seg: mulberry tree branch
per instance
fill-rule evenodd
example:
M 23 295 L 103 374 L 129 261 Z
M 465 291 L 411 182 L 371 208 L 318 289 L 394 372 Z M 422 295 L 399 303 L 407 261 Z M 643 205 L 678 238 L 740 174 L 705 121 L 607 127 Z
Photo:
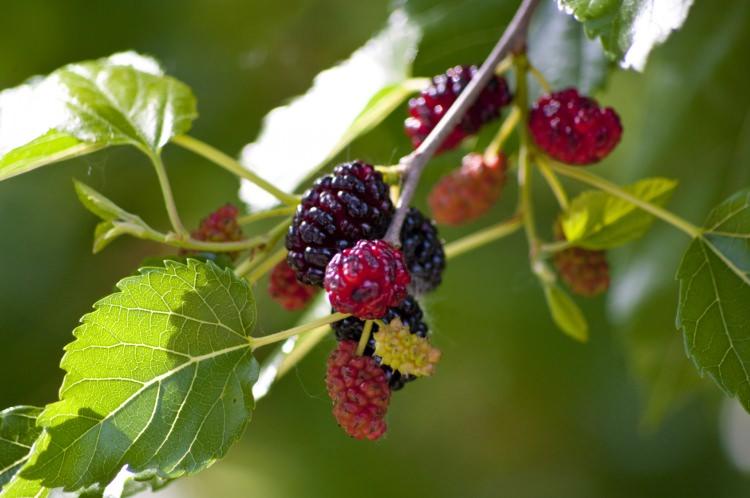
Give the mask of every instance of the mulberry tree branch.
M 402 191 L 394 217 L 386 235 L 385 240 L 394 245 L 399 245 L 400 232 L 410 204 L 420 180 L 421 175 L 428 162 L 437 151 L 439 147 L 475 101 L 495 73 L 495 68 L 508 53 L 524 51 L 529 23 L 533 12 L 540 0 L 523 0 L 512 20 L 491 52 L 476 74 L 436 126 L 415 151 L 401 159 L 400 163 L 404 168 L 404 179 Z

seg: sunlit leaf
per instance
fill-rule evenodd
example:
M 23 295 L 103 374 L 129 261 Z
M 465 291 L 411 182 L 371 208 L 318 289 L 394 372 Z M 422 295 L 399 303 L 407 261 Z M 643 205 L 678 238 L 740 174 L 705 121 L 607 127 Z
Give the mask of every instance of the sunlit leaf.
M 588 36 L 599 38 L 608 55 L 619 62 L 623 67 L 643 70 L 650 52 L 655 46 L 664 42 L 673 31 L 680 28 L 688 15 L 693 0 L 600 0 L 596 1 L 586 0 L 558 0 L 559 5 L 583 23 Z
M 5 485 L 0 493 L 0 498 L 47 498 L 53 490 L 44 487 L 40 481 L 25 479 L 17 473 L 10 482 Z
M 678 272 L 680 284 L 680 299 L 677 318 L 678 326 L 683 330 L 686 350 L 702 374 L 707 373 L 729 396 L 735 396 L 750 412 L 750 305 L 750 206 L 750 191 L 744 191 L 734 195 L 712 211 L 706 223 L 707 230 L 704 236 L 696 238 L 685 253 Z
M 421 36 L 419 28 L 402 11 L 398 10 L 391 15 L 386 28 L 351 55 L 349 59 L 319 74 L 306 94 L 293 100 L 290 104 L 272 110 L 265 118 L 262 130 L 256 141 L 244 147 L 241 160 L 244 165 L 283 190 L 292 192 L 307 177 L 338 153 L 351 139 L 375 126 L 406 94 L 400 84 L 408 79 L 417 44 Z M 275 199 L 248 182 L 243 182 L 241 197 L 254 209 L 261 209 L 275 204 Z
M 28 172 L 43 166 L 91 153 L 101 148 L 98 144 L 85 143 L 65 133 L 52 130 L 27 144 L 12 150 L 0 158 L 0 181 Z
M 561 224 L 567 240 L 575 245 L 591 249 L 607 249 L 619 246 L 641 237 L 650 227 L 654 220 L 653 216 L 627 201 L 604 192 L 596 190 L 582 193 L 571 202 L 569 208 L 561 217 Z M 649 178 L 623 188 L 633 195 L 645 201 L 661 205 L 666 203 L 677 184 L 674 180 L 662 178 Z
M 154 470 L 166 478 L 202 470 L 225 454 L 231 444 L 238 439 L 250 417 L 254 405 L 251 388 L 257 376 L 257 363 L 252 356 L 248 336 L 255 324 L 256 312 L 252 292 L 247 282 L 213 264 L 189 260 L 187 265 L 166 261 L 164 267 L 143 268 L 138 275 L 124 279 L 118 285 L 119 291 L 99 301 L 74 332 L 76 340 L 68 345 L 60 367 L 67 372 L 60 393 L 61 401 L 47 406 L 37 421 L 46 430 L 38 442 L 36 450 L 21 474 L 28 479 L 39 479 L 46 486 L 74 490 L 96 484 L 106 486 L 126 464 L 135 474 Z
M 164 75 L 155 59 L 128 52 L 96 60 L 66 65 L 44 78 L 38 78 L 24 85 L 0 92 L 0 181 L 45 165 L 89 153 L 107 145 L 132 144 L 144 150 L 156 153 L 175 135 L 187 132 L 197 114 L 195 98 L 187 86 L 175 79 Z
M 33 444 L 42 430 L 36 426 L 36 419 L 42 409 L 29 406 L 19 406 L 0 411 L 0 490 L 11 479 L 28 458 Z

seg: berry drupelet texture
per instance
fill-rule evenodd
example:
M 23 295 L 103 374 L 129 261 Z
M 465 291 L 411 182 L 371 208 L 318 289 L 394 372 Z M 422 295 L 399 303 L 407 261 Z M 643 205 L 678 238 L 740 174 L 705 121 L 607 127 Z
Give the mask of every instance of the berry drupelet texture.
M 585 165 L 595 163 L 606 157 L 620 141 L 623 129 L 618 114 L 611 108 L 601 109 L 595 99 L 579 95 L 577 90 L 571 88 L 543 96 L 534 105 L 529 116 L 529 129 L 537 145 L 551 157 L 565 163 L 575 165 Z
M 500 154 L 491 161 L 486 161 L 481 154 L 471 153 L 463 157 L 461 168 L 450 173 L 439 180 L 432 190 L 428 198 L 428 202 L 433 217 L 440 224 L 456 226 L 473 221 L 485 214 L 495 203 L 499 198 L 506 180 L 507 159 L 504 154 Z
M 403 374 L 417 376 L 428 376 L 433 374 L 436 366 L 441 357 L 441 352 L 430 344 L 429 340 L 411 333 L 410 329 L 398 319 L 394 319 L 393 321 L 385 325 L 374 335 L 376 344 L 375 349 L 375 359 L 380 358 L 379 364 L 387 365 Z
M 446 259 L 442 242 L 439 236 L 438 231 L 434 223 L 415 208 L 410 208 L 402 226 L 400 237 L 401 249 L 411 276 L 410 293 L 415 294 L 422 294 L 436 289 L 442 281 L 442 274 L 446 264 Z
M 386 323 L 390 323 L 393 319 L 398 319 L 405 325 L 409 327 L 410 332 L 424 338 L 428 336 L 429 329 L 424 321 L 423 312 L 417 301 L 413 297 L 409 296 L 397 306 L 389 308 L 386 314 L 381 319 Z M 355 317 L 349 317 L 331 325 L 335 332 L 338 341 L 352 341 L 359 342 L 366 322 Z M 407 383 L 417 378 L 410 375 L 403 375 L 387 366 L 382 366 L 388 380 L 391 390 L 400 390 Z M 372 334 L 364 352 L 364 356 L 374 356 L 375 342 Z M 380 329 L 375 323 L 372 330 L 373 335 Z M 375 357 L 376 362 L 379 362 L 379 358 Z
M 560 276 L 573 293 L 586 297 L 593 297 L 607 291 L 610 284 L 609 266 L 606 257 L 606 251 L 600 250 L 591 250 L 578 247 L 571 247 L 555 253 L 553 259 L 554 264 Z M 558 223 L 555 228 L 555 235 L 558 240 L 565 240 L 562 229 Z
M 333 403 L 333 413 L 338 423 L 346 433 L 357 439 L 377 440 L 386 432 L 385 416 L 388 408 L 391 394 L 385 372 L 380 368 L 372 357 L 356 355 L 357 342 L 352 341 L 341 341 L 329 357 L 327 364 L 326 383 L 327 391 Z
M 191 237 L 196 240 L 212 242 L 233 242 L 241 240 L 243 237 L 242 229 L 237 220 L 239 213 L 238 207 L 228 203 L 202 219 L 198 228 L 191 233 Z M 180 254 L 192 255 L 197 254 L 195 251 L 183 250 Z M 232 259 L 235 259 L 239 253 L 233 252 L 225 254 Z
M 330 303 L 336 311 L 351 314 L 362 319 L 377 319 L 385 315 L 389 307 L 396 306 L 407 296 L 407 287 L 411 281 L 402 253 L 383 240 L 360 240 L 351 248 L 343 250 L 332 258 L 326 269 L 324 284 Z
M 562 279 L 575 294 L 587 297 L 593 297 L 605 292 L 609 288 L 610 280 L 609 269 L 605 251 L 584 249 L 582 248 L 574 247 L 557 252 L 554 256 L 554 264 Z
M 291 311 L 299 310 L 305 307 L 318 290 L 316 287 L 310 286 L 302 283 L 297 280 L 295 272 L 289 266 L 287 262 L 283 260 L 276 265 L 271 272 L 269 279 L 268 289 L 269 295 L 285 309 Z
M 303 197 L 286 236 L 287 260 L 289 265 L 296 273 L 298 279 L 305 284 L 322 286 L 326 267 L 333 256 L 342 250 L 351 247 L 359 240 L 380 238 L 384 236 L 393 214 L 393 206 L 389 196 L 389 188 L 383 181 L 381 174 L 370 165 L 357 161 L 337 165 L 332 174 L 319 178 Z
M 434 128 L 477 72 L 477 67 L 464 65 L 451 68 L 443 74 L 434 77 L 430 86 L 424 89 L 419 96 L 409 100 L 409 116 L 405 122 L 405 133 L 410 137 L 416 149 Z M 449 150 L 455 147 L 466 137 L 474 134 L 485 124 L 499 117 L 501 108 L 511 102 L 512 97 L 505 79 L 499 76 L 493 76 L 476 101 L 468 110 L 462 119 L 440 146 L 439 152 Z

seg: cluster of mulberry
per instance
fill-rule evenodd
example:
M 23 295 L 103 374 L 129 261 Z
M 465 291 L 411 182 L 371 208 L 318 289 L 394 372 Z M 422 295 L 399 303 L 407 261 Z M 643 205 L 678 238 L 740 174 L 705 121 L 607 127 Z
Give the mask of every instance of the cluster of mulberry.
M 395 214 L 389 187 L 376 167 L 357 160 L 337 165 L 331 174 L 320 177 L 302 197 L 286 237 L 287 260 L 274 267 L 269 284 L 269 294 L 288 310 L 303 308 L 319 286 L 324 288 L 334 311 L 351 315 L 331 325 L 339 342 L 328 359 L 326 384 L 337 422 L 351 437 L 376 440 L 386 432 L 385 417 L 392 393 L 419 376 L 431 374 L 441 354 L 428 343 L 428 329 L 416 297 L 439 287 L 447 259 L 435 222 L 413 207 L 408 212 L 400 234 L 400 248 L 382 240 Z M 571 164 L 592 164 L 609 154 L 619 140 L 623 129 L 613 109 L 600 109 L 597 103 L 571 89 L 543 96 L 530 111 L 527 125 L 538 148 L 553 158 Z M 492 155 L 470 153 L 464 157 L 461 167 L 439 180 L 428 198 L 433 218 L 440 224 L 458 225 L 475 220 L 489 211 L 499 198 L 506 180 L 508 161 L 502 151 Z M 476 74 L 475 66 L 457 66 L 433 78 L 430 85 L 410 101 L 405 129 L 415 148 L 423 142 Z M 590 296 L 606 289 L 609 277 L 603 253 L 574 248 L 558 252 L 553 258 L 561 276 L 574 291 Z M 466 138 L 497 117 L 513 98 L 503 77 L 495 76 L 440 146 L 440 152 L 455 148 Z

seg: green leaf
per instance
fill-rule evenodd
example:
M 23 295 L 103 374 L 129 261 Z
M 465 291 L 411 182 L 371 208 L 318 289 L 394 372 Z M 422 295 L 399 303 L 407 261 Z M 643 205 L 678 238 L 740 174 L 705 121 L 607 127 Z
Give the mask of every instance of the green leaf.
M 189 87 L 175 79 L 164 75 L 155 60 L 132 53 L 122 53 L 98 60 L 68 65 L 49 76 L 61 87 L 60 95 L 67 108 L 67 119 L 57 127 L 83 141 L 102 144 L 131 144 L 157 153 L 174 135 L 186 133 L 197 115 L 195 99 Z
M 52 129 L 44 135 L 22 146 L 12 150 L 0 158 L 0 181 L 28 172 L 40 167 L 87 154 L 98 150 L 102 147 L 96 144 L 84 143 L 69 135 Z
M 51 494 L 52 490 L 43 486 L 39 480 L 27 480 L 17 473 L 10 482 L 4 487 L 0 493 L 0 498 L 47 498 Z
M 652 431 L 656 429 L 668 413 L 685 404 L 692 394 L 708 384 L 700 378 L 691 362 L 686 358 L 683 338 L 674 332 L 673 319 L 664 315 L 664 310 L 673 307 L 674 295 L 670 298 L 656 299 L 645 307 L 642 312 L 631 316 L 628 331 L 623 337 L 632 370 L 642 383 L 639 390 L 642 404 L 641 427 Z M 655 320 L 659 325 L 654 326 Z
M 630 136 L 618 146 L 618 152 L 607 160 L 606 169 L 619 179 L 640 177 L 655 173 L 680 180 L 679 194 L 669 204 L 670 209 L 689 219 L 703 220 L 709 211 L 740 186 L 750 184 L 750 127 L 744 126 L 748 115 L 740 110 L 750 107 L 750 93 L 743 92 L 750 84 L 750 73 L 739 61 L 745 56 L 750 38 L 750 4 L 743 0 L 722 2 L 720 10 L 711 2 L 696 2 L 683 31 L 651 56 L 646 73 L 618 72 L 609 84 L 607 102 L 620 111 Z M 664 315 L 675 306 L 675 271 L 683 254 L 684 235 L 660 223 L 642 239 L 613 253 L 610 262 L 618 273 L 608 294 L 608 310 L 613 332 L 626 338 L 624 352 L 648 413 L 644 415 L 652 425 L 660 420 L 658 415 L 663 414 L 664 434 L 691 414 L 700 403 L 708 401 L 705 391 L 715 389 L 710 379 L 700 378 L 694 364 L 685 354 L 683 335 L 674 331 L 674 316 Z M 734 109 L 733 113 L 713 112 L 717 109 Z M 701 116 L 701 127 L 695 127 L 695 116 Z
M 149 153 L 157 153 L 175 135 L 187 132 L 197 115 L 195 99 L 189 87 L 177 80 L 165 75 L 155 60 L 132 52 L 114 54 L 106 58 L 67 65 L 55 71 L 48 76 L 0 93 L 0 181 L 51 163 L 89 153 L 109 145 L 131 144 Z
M 36 419 L 42 409 L 29 406 L 19 406 L 0 411 L 0 490 L 11 479 L 28 458 L 33 444 L 42 430 L 36 426 Z
M 750 410 L 750 191 L 742 191 L 731 197 L 711 212 L 706 223 L 707 229 L 704 236 L 694 239 L 685 253 L 677 274 L 680 284 L 680 298 L 677 316 L 677 323 L 684 333 L 686 351 L 702 374 L 707 373 L 729 396 L 736 396 L 746 409 Z
M 134 216 L 123 209 L 97 191 L 78 180 L 74 180 L 74 187 L 77 195 L 81 203 L 90 211 L 99 217 L 103 220 L 125 219 Z
M 562 227 L 567 241 L 577 246 L 596 250 L 616 247 L 641 237 L 647 232 L 654 220 L 653 216 L 627 201 L 598 190 L 583 192 L 571 202 L 569 208 L 561 217 Z M 663 205 L 668 201 L 678 182 L 664 178 L 651 178 L 642 180 L 625 188 L 629 193 L 647 202 Z
M 587 38 L 580 26 L 572 17 L 560 11 L 555 2 L 541 2 L 534 14 L 529 30 L 528 56 L 530 61 L 542 72 L 553 88 L 557 89 L 569 87 L 575 87 L 584 94 L 592 94 L 603 86 L 611 65 L 600 44 Z M 562 58 L 559 54 L 566 54 Z
M 564 333 L 581 342 L 586 342 L 588 339 L 588 325 L 585 317 L 578 306 L 567 293 L 554 283 L 544 283 L 544 289 L 545 297 L 553 319 L 556 324 Z
M 649 53 L 655 46 L 664 42 L 674 30 L 679 29 L 686 19 L 693 0 L 674 0 L 670 1 L 650 0 L 558 0 L 559 5 L 584 24 L 587 35 L 592 38 L 599 38 L 607 54 L 626 68 L 633 68 L 640 71 L 644 69 Z
M 74 179 L 74 188 L 81 203 L 91 212 L 103 220 L 96 226 L 94 234 L 93 252 L 98 253 L 122 234 L 129 234 L 148 239 L 148 234 L 153 238 L 159 239 L 160 234 L 152 228 L 138 216 L 128 212 L 94 189 Z
M 412 63 L 422 31 L 399 9 L 391 15 L 386 28 L 353 53 L 347 60 L 318 74 L 308 92 L 287 105 L 274 109 L 265 117 L 262 130 L 256 140 L 243 149 L 241 161 L 244 165 L 283 190 L 290 191 L 297 189 L 304 180 L 324 166 L 359 134 L 364 133 L 380 122 L 405 96 Z M 276 199 L 245 180 L 242 187 L 241 196 L 255 211 L 276 204 Z M 294 137 L 294 146 L 290 146 L 290 137 Z M 325 117 L 325 126 L 321 126 L 321 118 Z
M 145 474 L 133 476 L 127 479 L 124 483 L 123 489 L 118 498 L 125 498 L 139 494 L 145 491 L 150 491 L 155 492 L 161 490 L 172 482 L 172 480 L 163 478 L 153 473 L 147 473 Z
M 106 486 L 125 464 L 134 473 L 153 471 L 164 477 L 174 477 L 206 468 L 225 454 L 231 444 L 239 438 L 251 414 L 254 404 L 251 388 L 257 378 L 258 366 L 252 355 L 248 336 L 255 324 L 256 316 L 254 297 L 248 283 L 214 264 L 189 260 L 187 264 L 166 261 L 164 267 L 148 267 L 118 283 L 119 291 L 99 301 L 74 332 L 76 340 L 68 345 L 61 366 L 67 373 L 60 391 L 61 400 L 46 407 L 38 422 L 45 430 L 22 476 L 29 479 L 40 479 L 45 486 L 73 490 L 96 484 Z
M 196 252 L 189 255 L 174 254 L 170 255 L 154 256 L 149 256 L 143 259 L 140 265 L 141 267 L 148 266 L 163 266 L 166 260 L 174 261 L 179 263 L 186 264 L 189 259 L 194 259 L 198 261 L 205 262 L 210 261 L 222 268 L 234 269 L 235 263 L 230 256 L 226 253 Z

